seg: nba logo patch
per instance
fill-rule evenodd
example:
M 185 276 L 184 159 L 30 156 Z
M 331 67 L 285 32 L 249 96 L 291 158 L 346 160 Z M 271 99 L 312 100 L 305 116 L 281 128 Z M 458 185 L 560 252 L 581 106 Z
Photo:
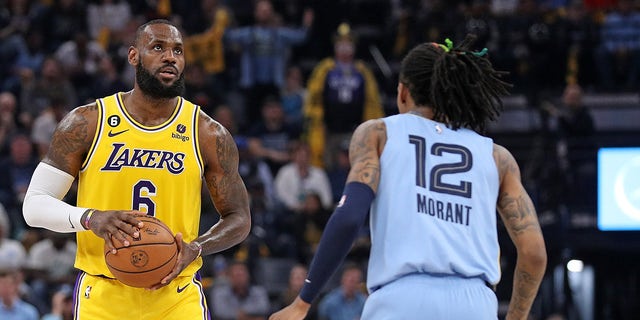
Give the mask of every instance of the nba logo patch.
M 92 288 L 91 286 L 87 286 L 84 292 L 84 297 L 87 299 L 89 299 L 90 295 L 90 292 Z

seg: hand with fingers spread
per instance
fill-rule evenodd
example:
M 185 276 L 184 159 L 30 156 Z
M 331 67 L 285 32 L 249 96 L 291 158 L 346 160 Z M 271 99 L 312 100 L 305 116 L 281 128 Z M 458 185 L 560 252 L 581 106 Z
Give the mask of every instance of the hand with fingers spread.
M 126 237 L 127 235 L 133 238 L 139 238 L 139 229 L 143 227 L 143 222 L 136 219 L 136 216 L 145 216 L 145 212 L 135 211 L 110 211 L 88 210 L 81 219 L 86 222 L 85 227 L 93 232 L 98 236 L 104 239 L 106 244 L 115 255 L 117 244 L 113 242 L 116 240 L 126 247 L 130 245 Z

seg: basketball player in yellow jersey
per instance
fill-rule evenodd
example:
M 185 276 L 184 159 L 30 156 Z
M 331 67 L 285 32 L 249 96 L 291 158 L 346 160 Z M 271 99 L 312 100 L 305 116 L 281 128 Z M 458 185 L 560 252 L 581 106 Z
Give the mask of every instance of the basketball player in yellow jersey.
M 61 232 L 76 232 L 78 244 L 75 266 L 80 270 L 75 289 L 75 319 L 211 319 L 197 272 L 202 263 L 201 256 L 224 250 L 244 240 L 251 228 L 247 190 L 238 173 L 238 151 L 228 131 L 193 104 L 180 97 L 184 87 L 184 61 L 182 36 L 176 27 L 166 20 L 153 20 L 139 27 L 134 45 L 129 48 L 128 62 L 136 68 L 136 79 L 133 90 L 100 99 L 93 103 L 73 109 L 60 123 L 54 134 L 48 153 L 34 172 L 23 206 L 24 217 L 29 225 Z M 179 248 L 178 263 L 168 276 L 152 288 L 136 288 L 125 286 L 113 278 L 104 261 L 103 248 L 105 241 L 112 251 L 121 243 L 128 246 L 125 235 L 136 237 L 142 224 L 136 217 L 144 214 L 156 216 L 173 230 Z M 203 178 L 220 216 L 219 222 L 199 236 L 200 192 Z M 79 181 L 78 206 L 70 206 L 62 200 L 77 175 Z

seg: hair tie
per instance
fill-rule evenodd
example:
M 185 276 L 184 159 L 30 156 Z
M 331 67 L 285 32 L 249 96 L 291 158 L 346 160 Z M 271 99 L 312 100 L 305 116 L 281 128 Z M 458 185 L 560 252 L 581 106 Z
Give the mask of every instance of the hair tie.
M 439 48 L 440 47 L 447 53 L 451 51 L 453 47 L 453 42 L 448 38 L 446 38 L 445 41 L 446 45 L 442 44 L 438 44 Z
M 483 48 L 481 51 L 477 52 L 473 52 L 471 53 L 477 57 L 481 57 L 485 56 L 488 52 L 488 49 L 487 48 Z
M 448 49 L 447 51 L 449 51 L 453 49 L 453 44 L 452 39 L 451 41 L 448 37 L 447 39 L 446 37 L 445 42 Z

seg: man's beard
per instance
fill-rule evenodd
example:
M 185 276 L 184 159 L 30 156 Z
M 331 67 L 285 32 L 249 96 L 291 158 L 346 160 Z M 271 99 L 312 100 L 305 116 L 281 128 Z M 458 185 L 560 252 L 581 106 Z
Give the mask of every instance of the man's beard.
M 142 92 L 153 98 L 159 99 L 164 98 L 173 98 L 181 95 L 184 93 L 185 87 L 184 72 L 180 74 L 178 79 L 171 85 L 167 86 L 164 84 L 152 74 L 140 63 L 136 66 L 136 81 Z

